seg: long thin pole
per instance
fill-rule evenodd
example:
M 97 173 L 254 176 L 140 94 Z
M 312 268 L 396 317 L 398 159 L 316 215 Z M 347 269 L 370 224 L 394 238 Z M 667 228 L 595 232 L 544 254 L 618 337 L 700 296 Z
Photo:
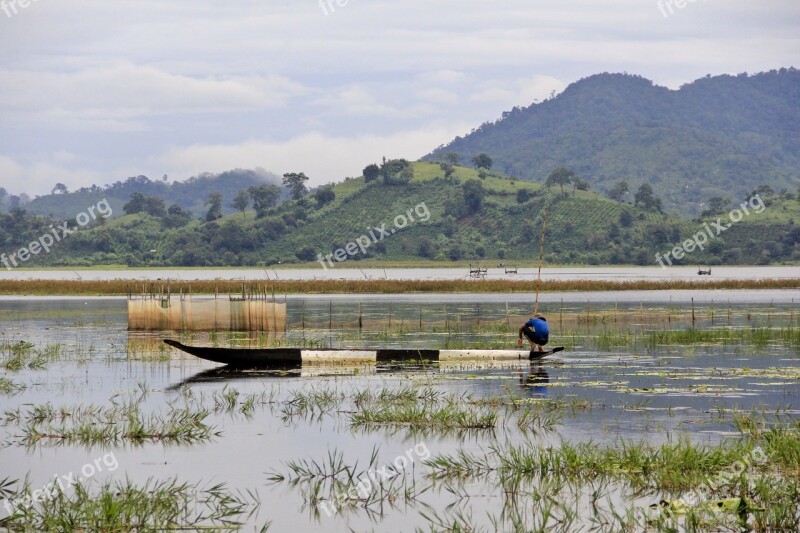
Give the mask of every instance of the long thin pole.
M 534 311 L 534 315 L 538 314 L 539 302 L 539 297 L 541 281 L 541 272 L 542 268 L 544 244 L 545 238 L 545 234 L 547 222 L 547 205 L 545 204 L 544 208 L 543 223 L 540 242 L 540 253 L 539 260 L 537 281 L 536 286 L 536 295 Z

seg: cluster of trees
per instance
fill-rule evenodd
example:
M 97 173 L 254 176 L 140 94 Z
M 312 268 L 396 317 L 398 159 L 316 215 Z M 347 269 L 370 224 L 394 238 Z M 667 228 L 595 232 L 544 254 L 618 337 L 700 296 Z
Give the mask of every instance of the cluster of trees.
M 552 171 L 544 183 L 547 188 L 558 185 L 561 191 L 562 196 L 567 196 L 564 190 L 564 186 L 573 185 L 573 196 L 576 189 L 577 190 L 588 191 L 591 185 L 586 181 L 579 177 L 572 171 L 562 167 L 559 167 Z
M 653 210 L 657 212 L 663 212 L 663 208 L 661 199 L 655 196 L 652 186 L 647 183 L 643 183 L 639 188 L 634 195 L 634 205 L 640 205 L 646 209 Z M 615 183 L 606 194 L 611 199 L 620 202 L 625 202 L 626 198 L 630 191 L 628 182 L 624 179 Z
M 176 228 L 185 226 L 191 221 L 192 217 L 191 212 L 185 210 L 177 204 L 172 204 L 167 208 L 163 199 L 156 196 L 146 196 L 139 192 L 135 192 L 131 194 L 128 202 L 123 206 L 124 213 L 128 215 L 140 213 L 146 213 L 155 218 L 160 219 L 164 227 L 169 228 Z
M 380 166 L 376 164 L 371 164 L 363 169 L 363 174 L 366 182 L 369 183 L 382 179 L 383 183 L 387 185 L 401 185 L 408 184 L 413 178 L 413 169 L 409 161 L 402 159 L 394 159 L 388 160 L 384 157 Z
M 480 153 L 471 159 L 473 166 L 477 169 L 481 169 L 490 170 L 493 165 L 493 160 L 485 153 Z M 448 165 L 455 166 L 460 163 L 461 157 L 457 152 L 448 152 L 443 155 L 443 163 Z
M 259 219 L 267 217 L 272 209 L 277 205 L 281 195 L 281 189 L 277 185 L 265 184 L 250 187 L 246 190 L 239 191 L 233 200 L 231 205 L 246 217 L 245 212 L 251 203 Z M 302 200 L 309 192 L 306 183 L 309 179 L 304 173 L 284 173 L 283 182 L 294 200 Z M 326 185 L 318 189 L 313 195 L 319 208 L 335 200 L 336 196 L 332 185 Z
M 444 211 L 446 216 L 454 217 L 456 219 L 479 213 L 484 205 L 484 201 L 487 194 L 482 182 L 473 178 L 464 182 L 460 189 L 459 193 L 446 200 L 444 204 Z
M 49 217 L 29 215 L 26 210 L 20 207 L 12 207 L 8 213 L 0 213 L 0 247 L 7 245 L 12 246 L 25 243 L 26 244 L 36 239 L 44 233 L 49 231 L 49 226 L 56 223 L 56 220 Z

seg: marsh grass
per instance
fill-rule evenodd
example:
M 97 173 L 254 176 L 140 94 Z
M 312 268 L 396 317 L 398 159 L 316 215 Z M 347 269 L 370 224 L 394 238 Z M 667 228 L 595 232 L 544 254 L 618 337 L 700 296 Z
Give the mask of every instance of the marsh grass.
M 8 498 L 12 497 L 15 493 L 13 487 L 19 483 L 19 480 L 13 480 L 7 477 L 0 481 L 0 498 Z
M 352 426 L 358 428 L 372 427 L 386 425 L 405 425 L 417 428 L 464 429 L 493 429 L 497 419 L 496 413 L 477 411 L 463 408 L 462 397 L 450 397 L 444 398 L 441 392 L 429 388 L 401 387 L 400 389 L 358 390 L 349 394 L 322 388 L 303 391 L 293 391 L 283 407 L 282 411 L 285 419 L 297 416 L 304 417 L 316 417 L 343 409 L 345 402 L 353 405 L 355 412 L 347 411 Z
M 533 280 L 469 280 L 324 280 L 280 280 L 267 282 L 268 291 L 277 294 L 364 294 L 369 293 L 392 294 L 414 293 L 489 292 L 535 292 L 537 283 Z M 541 291 L 546 292 L 575 291 L 688 290 L 719 289 L 797 289 L 800 285 L 800 279 L 786 279 L 726 280 L 721 279 L 696 281 L 678 280 L 646 280 L 624 281 L 596 280 L 546 280 L 541 282 Z M 54 280 L 5 280 L 0 283 L 0 294 L 16 295 L 125 295 L 142 293 L 142 282 L 120 279 L 100 281 Z M 213 294 L 219 293 L 240 294 L 242 286 L 240 281 L 209 280 L 199 281 L 176 282 L 170 289 L 172 293 Z M 163 290 L 165 282 L 154 282 L 144 286 L 145 292 Z
M 549 478 L 574 481 L 606 477 L 626 480 L 634 489 L 677 492 L 698 486 L 710 476 L 728 467 L 750 451 L 744 441 L 717 446 L 693 445 L 687 439 L 654 447 L 642 442 L 622 442 L 616 447 L 600 447 L 591 442 L 574 444 L 562 441 L 559 447 L 492 446 L 489 453 L 478 455 L 460 450 L 454 454 L 436 456 L 425 463 L 432 468 L 431 477 L 438 479 L 451 479 L 480 478 L 494 473 L 502 484 L 509 480 Z
M 283 403 L 282 412 L 285 420 L 294 417 L 308 418 L 319 417 L 332 411 L 340 409 L 348 397 L 344 393 L 334 390 L 322 388 L 311 388 L 307 390 L 296 390 L 291 392 L 287 400 Z
M 61 343 L 53 343 L 39 346 L 27 341 L 14 341 L 4 338 L 0 343 L 0 369 L 10 372 L 19 372 L 25 370 L 41 370 L 46 368 L 50 363 L 67 361 L 83 363 L 96 353 L 95 347 L 91 344 L 86 345 L 80 340 L 68 345 Z
M 406 505 L 414 504 L 419 496 L 430 489 L 430 485 L 418 487 L 413 474 L 409 475 L 405 468 L 399 470 L 393 466 L 383 466 L 379 460 L 379 449 L 374 447 L 366 464 L 362 467 L 359 462 L 349 463 L 345 461 L 343 452 L 335 449 L 329 451 L 325 460 L 319 461 L 308 459 L 295 460 L 286 462 L 287 471 L 283 473 L 276 471 L 267 473 L 268 482 L 275 485 L 286 484 L 292 488 L 299 488 L 305 504 L 313 517 L 320 518 L 322 509 L 328 516 L 348 512 L 364 512 L 375 519 L 382 516 L 387 507 L 395 509 L 400 502 Z
M 413 430 L 434 430 L 446 432 L 450 430 L 494 430 L 501 421 L 503 425 L 512 424 L 524 431 L 553 431 L 567 413 L 583 412 L 592 407 L 591 403 L 572 398 L 568 400 L 558 398 L 532 401 L 512 395 L 475 398 L 469 395 L 448 394 L 432 387 L 420 387 L 411 385 L 397 388 L 367 389 L 357 389 L 347 392 L 324 387 L 315 387 L 292 391 L 286 400 L 280 402 L 283 421 L 298 417 L 311 421 L 318 421 L 324 416 L 347 415 L 352 428 L 369 430 L 394 427 L 407 427 Z
M 467 487 L 479 482 L 499 487 L 507 499 L 523 494 L 534 496 L 542 483 L 555 483 L 562 487 L 586 487 L 593 483 L 622 483 L 628 494 L 625 499 L 648 498 L 656 502 L 649 509 L 632 507 L 611 513 L 593 504 L 580 510 L 580 514 L 590 513 L 590 521 L 603 531 L 638 531 L 649 525 L 657 530 L 682 531 L 737 531 L 743 528 L 755 531 L 797 531 L 800 524 L 800 425 L 796 422 L 766 424 L 763 419 L 740 414 L 736 425 L 746 432 L 739 439 L 730 439 L 717 444 L 693 444 L 687 438 L 659 445 L 623 441 L 612 447 L 588 443 L 572 444 L 564 441 L 557 447 L 518 445 L 492 446 L 487 453 L 473 453 L 462 449 L 450 454 L 437 455 L 424 463 L 431 469 L 427 476 L 437 482 L 455 483 L 459 487 Z M 578 501 L 568 491 L 560 496 L 563 500 Z M 757 445 L 765 459 L 754 460 Z M 557 520 L 548 525 L 556 531 L 561 521 Z M 592 497 L 593 503 L 601 496 L 596 492 Z M 695 496 L 682 500 L 687 494 Z
M 495 428 L 497 421 L 497 413 L 484 410 L 465 409 L 454 402 L 448 402 L 443 405 L 404 403 L 374 408 L 370 407 L 364 408 L 351 416 L 351 423 L 355 428 L 388 425 L 403 425 L 418 428 L 455 429 L 475 429 L 490 430 Z
M 275 391 L 266 391 L 258 393 L 242 393 L 226 384 L 222 390 L 213 391 L 211 398 L 211 402 L 215 413 L 221 413 L 232 414 L 237 413 L 243 415 L 248 418 L 253 415 L 257 407 L 267 405 L 275 402 Z M 204 401 L 201 396 L 200 404 L 203 405 Z M 184 390 L 190 390 L 188 387 Z
M 62 350 L 62 345 L 50 345 L 41 349 L 36 349 L 34 344 L 23 341 L 16 342 L 5 341 L 0 346 L 0 368 L 10 372 L 17 372 L 26 368 L 36 370 L 43 369 L 49 362 L 58 358 Z
M 30 447 L 41 443 L 56 444 L 79 444 L 84 445 L 105 444 L 157 442 L 172 444 L 186 444 L 208 441 L 220 434 L 204 422 L 210 413 L 207 409 L 170 405 L 166 413 L 144 413 L 142 409 L 143 397 L 115 402 L 111 407 L 96 405 L 65 407 L 56 407 L 50 403 L 21 407 L 14 410 L 6 410 L 0 418 L 2 425 L 17 425 L 21 433 L 12 438 L 12 443 Z
M 96 491 L 88 484 L 79 482 L 66 492 L 57 485 L 50 497 L 29 506 L 18 506 L 12 515 L 0 520 L 0 527 L 13 531 L 107 531 L 228 530 L 238 529 L 259 510 L 260 502 L 257 493 L 233 491 L 223 484 L 209 486 L 191 485 L 174 480 L 156 481 L 151 479 L 139 486 L 129 480 L 103 483 Z M 29 496 L 32 488 L 26 485 L 20 493 Z
M 737 344 L 755 347 L 765 347 L 772 343 L 779 343 L 789 345 L 800 345 L 800 329 L 792 327 L 785 328 L 757 328 L 735 329 L 731 328 L 709 329 L 696 329 L 692 328 L 686 329 L 655 331 L 647 334 L 643 340 L 646 347 L 650 349 L 654 349 L 659 346 L 666 345 L 715 344 Z
M 5 377 L 0 377 L 0 394 L 8 395 L 12 395 L 17 394 L 23 391 L 27 388 L 25 385 L 17 383 L 10 379 Z

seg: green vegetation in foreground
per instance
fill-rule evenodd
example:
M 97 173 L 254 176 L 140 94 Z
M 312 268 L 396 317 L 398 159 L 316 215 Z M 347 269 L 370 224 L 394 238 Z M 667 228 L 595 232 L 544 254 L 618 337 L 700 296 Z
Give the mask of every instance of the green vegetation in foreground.
M 19 384 L 8 378 L 4 377 L 0 377 L 0 394 L 8 395 L 12 395 L 20 392 L 28 388 L 24 385 Z
M 497 414 L 487 412 L 477 412 L 473 409 L 465 408 L 459 405 L 457 400 L 441 405 L 419 405 L 412 403 L 380 405 L 374 408 L 363 409 L 353 415 L 350 421 L 354 427 L 372 427 L 384 425 L 401 425 L 418 427 L 429 427 L 447 429 L 494 429 L 497 421 Z
M 5 409 L 0 415 L 0 425 L 17 427 L 21 430 L 8 444 L 27 446 L 76 444 L 85 445 L 108 445 L 126 443 L 138 445 L 155 442 L 170 444 L 192 444 L 210 441 L 222 434 L 205 422 L 211 413 L 250 417 L 258 407 L 269 405 L 274 401 L 274 391 L 258 393 L 241 393 L 234 388 L 227 386 L 208 395 L 204 393 L 197 395 L 188 387 L 181 388 L 179 397 L 167 403 L 166 412 L 145 413 L 144 402 L 150 392 L 146 384 L 140 382 L 136 390 L 124 396 L 116 395 L 110 399 L 111 406 L 98 405 L 58 406 L 49 402 L 42 404 L 26 404 L 15 409 Z M 8 386 L 11 393 L 23 390 L 24 386 L 0 381 L 0 387 Z
M 622 483 L 634 494 L 662 498 L 668 507 L 663 510 L 657 505 L 631 510 L 625 516 L 650 522 L 670 530 L 681 523 L 700 531 L 716 531 L 719 527 L 732 528 L 749 526 L 754 531 L 796 531 L 800 524 L 800 424 L 792 423 L 766 428 L 760 425 L 757 432 L 716 445 L 694 444 L 687 439 L 660 445 L 622 441 L 614 447 L 602 447 L 592 443 L 572 444 L 563 440 L 558 447 L 524 446 L 491 446 L 488 453 L 476 454 L 464 451 L 434 457 L 425 463 L 431 468 L 430 478 L 465 487 L 476 481 L 490 479 L 507 494 L 517 494 L 541 482 L 576 483 L 607 479 Z M 723 513 L 710 502 L 736 500 L 739 504 Z
M 63 349 L 63 345 L 59 344 L 48 345 L 47 347 L 38 349 L 32 343 L 21 341 L 13 343 L 5 339 L 0 346 L 0 368 L 6 371 L 13 372 L 17 372 L 25 368 L 37 370 L 43 368 L 50 362 L 57 359 L 62 355 Z
M 375 449 L 366 468 L 345 462 L 342 452 L 330 451 L 326 460 L 302 459 L 287 462 L 288 472 L 271 472 L 267 479 L 300 490 L 311 514 L 319 517 L 319 509 L 332 506 L 336 512 L 373 513 L 376 506 L 396 501 L 415 502 L 420 495 L 434 487 L 444 487 L 459 502 L 478 496 L 502 498 L 503 514 L 489 518 L 497 530 L 523 527 L 527 531 L 571 531 L 590 523 L 602 531 L 639 531 L 648 527 L 661 531 L 688 529 L 695 531 L 796 531 L 800 523 L 800 424 L 771 417 L 769 422 L 759 413 L 732 412 L 732 422 L 741 435 L 716 444 L 694 443 L 687 437 L 662 444 L 621 440 L 613 446 L 602 446 L 592 442 L 572 443 L 564 439 L 556 446 L 531 442 L 522 445 L 490 443 L 486 452 L 466 451 L 435 455 L 423 461 L 428 483 L 409 482 L 403 473 L 379 483 L 369 495 L 359 495 L 358 488 L 371 470 L 382 464 Z M 564 415 L 592 407 L 584 402 L 560 399 L 537 400 L 505 397 L 476 398 L 447 395 L 430 388 L 402 387 L 397 389 L 341 391 L 325 388 L 294 392 L 287 404 L 286 416 L 348 415 L 353 422 L 363 413 L 400 404 L 407 410 L 416 405 L 411 417 L 390 416 L 387 425 L 401 424 L 411 431 L 430 432 L 432 416 L 416 416 L 422 410 L 432 411 L 436 404 L 460 401 L 464 409 L 478 406 L 500 418 L 517 418 L 522 429 L 537 415 L 536 430 L 546 429 Z M 420 512 L 435 530 L 488 531 L 477 526 L 469 512 L 453 511 L 444 518 L 426 510 Z M 591 494 L 591 505 L 571 505 L 582 495 Z M 446 424 L 437 426 L 440 433 L 448 428 Z
M 349 417 L 351 426 L 358 429 L 375 430 L 382 426 L 393 427 L 406 427 L 448 433 L 452 430 L 494 430 L 501 421 L 504 425 L 512 420 L 520 430 L 553 430 L 561 418 L 560 411 L 568 405 L 559 400 L 530 402 L 516 398 L 494 399 L 478 399 L 468 395 L 445 394 L 431 387 L 406 386 L 395 389 L 384 388 L 379 390 L 359 389 L 346 393 L 328 388 L 314 388 L 293 392 L 281 410 L 285 421 L 295 417 L 313 420 L 323 415 L 340 412 L 345 405 L 351 406 Z
M 162 531 L 166 530 L 197 531 L 211 530 L 218 531 L 236 530 L 258 511 L 261 502 L 255 492 L 232 491 L 224 483 L 211 486 L 192 485 L 175 480 L 157 481 L 151 479 L 139 486 L 131 481 L 106 482 L 96 490 L 87 483 L 79 482 L 65 491 L 56 483 L 52 495 L 31 505 L 17 507 L 13 515 L 0 519 L 0 527 L 12 531 Z M 14 499 L 29 497 L 34 488 L 27 483 Z M 260 530 L 267 531 L 269 523 Z
M 157 442 L 176 444 L 185 444 L 208 441 L 220 434 L 204 422 L 209 415 L 208 410 L 172 407 L 165 415 L 156 413 L 150 414 L 142 413 L 141 399 L 124 402 L 108 407 L 94 405 L 73 407 L 56 407 L 49 403 L 6 411 L 0 416 L 0 420 L 4 425 L 14 424 L 20 427 L 21 434 L 15 437 L 15 444 L 31 447 L 40 444 L 79 444 L 83 445 Z

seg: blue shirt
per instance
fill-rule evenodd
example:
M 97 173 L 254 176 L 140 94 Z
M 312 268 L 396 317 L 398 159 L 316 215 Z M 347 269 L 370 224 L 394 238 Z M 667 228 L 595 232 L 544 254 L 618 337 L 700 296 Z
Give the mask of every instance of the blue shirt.
M 534 330 L 537 335 L 545 336 L 549 335 L 549 328 L 547 323 L 544 319 L 538 318 L 533 318 L 524 324 Z

